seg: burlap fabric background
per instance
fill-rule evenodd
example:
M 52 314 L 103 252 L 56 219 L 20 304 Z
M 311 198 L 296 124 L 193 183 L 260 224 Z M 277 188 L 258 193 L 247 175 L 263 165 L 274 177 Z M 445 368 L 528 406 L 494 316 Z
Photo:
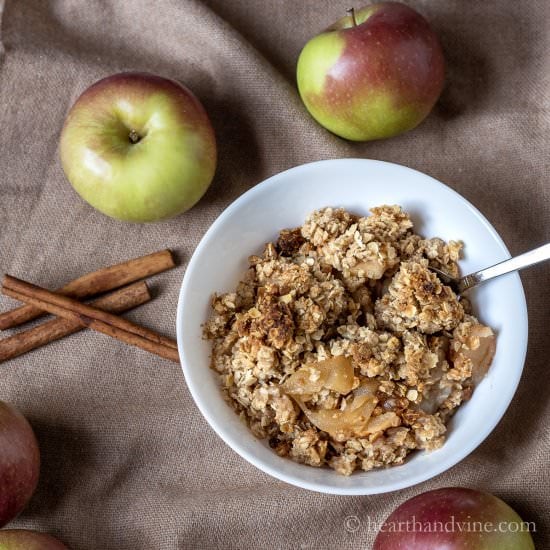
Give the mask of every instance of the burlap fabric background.
M 448 87 L 432 115 L 414 132 L 388 141 L 353 145 L 330 135 L 309 118 L 296 93 L 294 78 L 296 57 L 307 39 L 343 14 L 350 1 L 142 0 L 7 0 L 2 19 L 3 54 L 0 63 L 0 270 L 52 288 L 85 272 L 166 247 L 177 250 L 182 266 L 155 279 L 160 296 L 129 317 L 174 337 L 176 301 L 185 265 L 202 235 L 226 205 L 262 179 L 296 164 L 325 158 L 364 157 L 397 162 L 422 170 L 449 184 L 482 210 L 515 254 L 550 240 L 549 142 L 549 58 L 550 4 L 546 1 L 417 0 L 408 2 L 426 15 L 440 35 L 448 62 Z M 60 537 L 74 550 L 220 548 L 370 548 L 375 535 L 368 530 L 367 516 L 378 522 L 405 498 L 431 488 L 458 485 L 490 490 L 510 502 L 528 520 L 537 522 L 537 548 L 550 549 L 549 402 L 549 264 L 523 273 L 530 318 L 529 350 L 524 376 L 511 407 L 492 435 L 467 459 L 436 479 L 402 492 L 372 497 L 336 497 L 311 493 L 271 479 L 241 459 L 216 436 L 196 409 L 177 366 L 97 334 L 84 332 L 0 366 L 0 398 L 14 403 L 30 418 L 40 440 L 43 462 L 39 488 L 26 511 L 11 526 L 44 530 Z M 67 184 L 58 161 L 58 134 L 68 107 L 89 84 L 121 69 L 151 71 L 183 81 L 202 99 L 215 125 L 220 151 L 218 172 L 210 191 L 193 210 L 171 221 L 149 225 L 126 225 L 106 218 L 84 203 Z M 359 517 L 352 530 L 346 528 L 346 516 Z M 5 310 L 13 303 L 2 297 L 0 307 Z

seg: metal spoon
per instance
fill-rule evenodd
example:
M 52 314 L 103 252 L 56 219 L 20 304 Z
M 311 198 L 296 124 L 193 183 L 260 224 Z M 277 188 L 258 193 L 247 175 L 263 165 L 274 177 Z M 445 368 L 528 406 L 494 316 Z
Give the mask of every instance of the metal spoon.
M 489 267 L 467 275 L 460 278 L 456 278 L 434 267 L 429 268 L 438 275 L 444 284 L 449 285 L 457 294 L 461 294 L 473 287 L 481 283 L 513 271 L 522 269 L 550 259 L 550 242 L 537 248 Z

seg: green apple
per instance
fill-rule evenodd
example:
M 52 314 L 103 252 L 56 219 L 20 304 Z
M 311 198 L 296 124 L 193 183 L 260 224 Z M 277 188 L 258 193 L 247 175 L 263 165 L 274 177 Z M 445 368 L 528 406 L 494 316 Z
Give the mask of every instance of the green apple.
M 337 135 L 350 140 L 364 141 L 391 137 L 414 128 L 428 115 L 441 93 L 444 82 L 444 58 L 438 38 L 424 18 L 410 7 L 396 2 L 384 2 L 369 6 L 345 16 L 324 32 L 311 39 L 302 50 L 297 64 L 297 80 L 299 92 L 308 111 L 320 124 Z
M 116 219 L 134 222 L 149 222 L 173 217 L 192 207 L 205 193 L 213 178 L 216 166 L 216 144 L 214 132 L 204 108 L 190 90 L 175 81 L 145 73 L 120 73 L 98 81 L 81 95 L 71 109 L 65 122 L 61 136 L 60 150 L 62 165 L 68 180 L 84 200 L 103 213 Z
M 22 414 L 12 406 L 0 400 L 0 527 L 5 525 L 20 513 L 30 499 L 38 483 L 40 464 L 40 454 L 38 444 L 31 426 Z
M 69 550 L 68 547 L 52 536 L 34 531 L 15 529 L 13 530 L 0 530 L 0 550 Z

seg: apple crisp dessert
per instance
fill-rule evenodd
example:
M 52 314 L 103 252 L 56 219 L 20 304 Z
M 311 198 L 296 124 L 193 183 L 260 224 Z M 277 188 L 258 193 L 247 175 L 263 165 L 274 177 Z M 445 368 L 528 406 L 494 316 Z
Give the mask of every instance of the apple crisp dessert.
M 203 331 L 213 344 L 211 367 L 219 373 L 226 398 L 258 438 L 267 438 L 275 453 L 312 466 L 328 466 L 345 475 L 362 470 L 401 464 L 413 449 L 433 450 L 444 444 L 447 420 L 462 402 L 468 400 L 489 367 L 495 350 L 495 334 L 472 315 L 468 301 L 461 299 L 428 268 L 432 265 L 457 277 L 462 243 L 435 238 L 425 239 L 415 233 L 410 217 L 398 206 L 373 207 L 369 216 L 359 217 L 339 208 L 326 208 L 313 212 L 299 228 L 282 230 L 276 242 L 267 244 L 261 256 L 250 256 L 248 269 L 234 292 L 212 296 L 213 312 Z

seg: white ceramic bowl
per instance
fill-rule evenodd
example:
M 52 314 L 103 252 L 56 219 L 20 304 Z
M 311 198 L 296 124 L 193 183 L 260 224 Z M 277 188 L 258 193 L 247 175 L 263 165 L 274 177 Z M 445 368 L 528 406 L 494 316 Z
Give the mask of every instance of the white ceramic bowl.
M 416 452 L 401 466 L 342 476 L 327 468 L 316 469 L 277 456 L 264 441 L 256 439 L 223 399 L 216 375 L 209 367 L 210 342 L 203 340 L 201 325 L 208 319 L 210 297 L 215 292 L 232 291 L 247 268 L 247 256 L 262 251 L 264 243 L 276 239 L 279 229 L 300 226 L 309 212 L 325 206 L 343 207 L 358 214 L 367 214 L 369 207 L 385 204 L 399 204 L 413 217 L 416 231 L 425 236 L 464 240 L 466 257 L 461 261 L 462 272 L 466 273 L 496 263 L 509 257 L 509 252 L 496 231 L 477 209 L 450 188 L 423 173 L 398 165 L 365 159 L 343 159 L 317 162 L 296 167 L 273 176 L 245 193 L 225 210 L 208 230 L 194 253 L 184 277 L 177 311 L 177 335 L 180 355 L 186 382 L 198 407 L 211 426 L 230 447 L 251 463 L 270 475 L 297 486 L 326 493 L 353 495 L 377 494 L 405 488 L 438 475 L 462 460 L 484 440 L 503 416 L 514 394 L 522 372 L 527 344 L 527 314 L 524 293 L 519 276 L 513 273 L 487 283 L 472 291 L 471 296 L 477 316 L 495 330 L 498 336 L 496 354 L 489 373 L 476 389 L 470 401 L 461 406 L 449 425 L 448 437 L 442 448 L 432 452 Z

